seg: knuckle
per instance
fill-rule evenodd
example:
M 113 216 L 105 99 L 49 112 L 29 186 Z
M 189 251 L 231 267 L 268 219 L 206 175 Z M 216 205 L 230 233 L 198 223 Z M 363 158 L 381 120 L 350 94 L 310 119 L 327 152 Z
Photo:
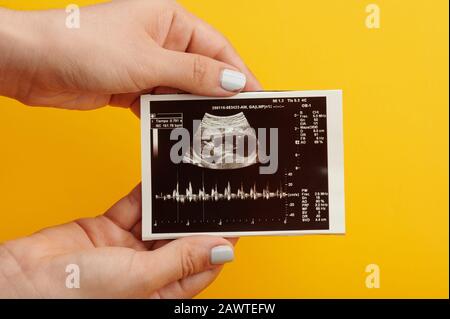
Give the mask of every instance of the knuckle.
M 126 197 L 131 207 L 140 207 L 141 205 L 141 200 L 140 187 L 138 186 L 129 193 L 127 197 Z
M 194 274 L 195 272 L 195 255 L 191 246 L 187 244 L 184 244 L 181 248 L 181 266 L 182 278 L 185 278 L 190 276 Z
M 38 106 L 38 102 L 37 104 L 34 98 L 29 94 L 19 94 L 16 98 L 18 101 L 25 105 L 32 107 Z
M 195 55 L 193 61 L 192 76 L 192 80 L 196 83 L 202 83 L 204 80 L 206 76 L 207 71 L 207 67 L 206 60 L 200 56 L 199 55 Z

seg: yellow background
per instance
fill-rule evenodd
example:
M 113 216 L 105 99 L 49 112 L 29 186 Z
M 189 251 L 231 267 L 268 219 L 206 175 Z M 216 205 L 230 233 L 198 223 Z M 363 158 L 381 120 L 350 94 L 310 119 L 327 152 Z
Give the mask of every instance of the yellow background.
M 299 0 L 283 1 L 261 0 L 193 1 L 184 0 L 183 4 L 194 13 L 210 22 L 229 38 L 267 89 L 344 89 L 345 176 L 347 232 L 344 236 L 267 237 L 242 239 L 237 248 L 237 258 L 200 297 L 378 297 L 448 297 L 448 150 L 448 0 L 380 0 Z M 7 98 L 0 99 L 0 241 L 26 235 L 43 227 L 101 213 L 140 181 L 140 147 L 139 120 L 127 110 L 108 108 L 85 113 L 52 109 L 30 108 Z M 0 6 L 24 9 L 62 7 L 73 2 L 83 5 L 97 1 L 54 1 L 0 0 Z M 365 266 L 372 263 L 379 264 L 381 271 L 381 289 L 366 289 L 365 284 Z M 373 1 L 381 8 L 381 29 L 367 29 L 365 6 Z

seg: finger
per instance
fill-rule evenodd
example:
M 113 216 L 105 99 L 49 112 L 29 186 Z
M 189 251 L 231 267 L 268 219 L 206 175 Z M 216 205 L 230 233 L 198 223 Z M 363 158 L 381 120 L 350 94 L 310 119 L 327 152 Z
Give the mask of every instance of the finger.
M 161 45 L 164 48 L 171 50 L 185 52 L 189 44 L 195 25 L 195 17 L 187 11 L 181 6 L 176 5 L 171 22 L 170 27 L 167 33 L 166 37 Z
M 139 241 L 146 250 L 152 250 L 154 246 L 157 241 L 143 241 L 142 238 L 142 220 L 141 220 L 133 226 L 130 232 L 134 237 L 135 239 Z
M 164 246 L 173 241 L 174 240 L 168 239 L 166 240 L 161 240 L 153 241 L 153 243 L 151 249 L 151 250 L 155 250 L 160 248 Z M 234 246 L 236 246 L 239 239 L 240 238 L 225 238 Z
M 154 245 L 152 246 L 152 250 L 155 250 L 160 248 L 164 246 L 173 241 L 174 240 L 157 240 L 159 241 L 155 241 Z
M 124 230 L 128 230 L 132 229 L 135 224 L 140 221 L 141 217 L 141 184 L 139 184 L 126 196 L 120 200 L 107 211 L 104 216 L 108 218 Z
M 236 246 L 239 240 L 239 237 L 235 237 L 231 238 L 225 238 L 234 246 Z
M 175 10 L 170 29 L 164 42 L 163 47 L 171 50 L 182 51 L 203 55 L 226 63 L 234 66 L 246 75 L 247 79 L 247 84 L 244 90 L 249 91 L 261 90 L 262 88 L 260 84 L 252 73 L 245 64 L 227 39 L 223 35 L 210 25 L 192 14 L 180 6 L 177 6 L 177 10 Z
M 231 261 L 234 257 L 233 249 L 231 243 L 224 238 L 209 236 L 195 236 L 178 239 L 173 241 L 156 250 L 149 252 L 137 252 L 136 254 L 133 271 L 139 274 L 140 281 L 145 285 L 154 289 L 159 289 L 172 283 L 205 271 L 211 270 L 224 263 Z
M 147 250 L 154 250 L 158 249 L 162 247 L 173 240 L 155 240 L 153 241 L 142 241 L 143 245 L 145 246 Z M 139 221 L 138 223 L 134 225 L 130 232 L 131 232 L 136 239 L 141 240 L 142 240 L 142 221 Z
M 181 280 L 168 285 L 168 286 L 161 288 L 158 292 L 158 297 L 165 299 L 183 298 L 181 299 L 191 298 L 195 296 L 209 286 L 217 277 L 220 273 L 223 267 L 216 267 L 214 269 L 202 272 Z
M 181 90 L 168 87 L 158 87 L 154 89 L 152 94 L 160 95 L 161 94 L 176 94 L 185 93 L 185 92 Z
M 262 86 L 246 65 L 228 40 L 219 32 L 210 25 L 197 17 L 193 17 L 195 26 L 191 36 L 189 44 L 186 51 L 192 53 L 204 55 L 226 63 L 234 66 L 246 75 L 247 79 L 246 87 L 243 89 L 246 91 L 253 91 L 262 90 Z
M 184 93 L 183 91 L 176 89 L 165 87 L 157 87 L 152 90 L 146 90 L 135 93 L 130 93 L 116 94 L 112 96 L 108 104 L 111 106 L 124 107 L 130 108 L 139 118 L 138 112 L 140 110 L 132 108 L 135 105 L 139 105 L 141 95 L 146 94 L 169 94 Z
M 239 69 L 243 71 L 246 76 L 248 80 L 244 91 L 258 91 L 262 90 L 262 86 L 256 78 L 252 72 L 245 64 L 231 45 L 227 46 L 215 56 L 215 59 L 231 64 L 235 66 Z
M 216 267 L 214 269 L 202 272 L 194 275 L 175 282 L 166 286 L 159 290 L 159 298 L 191 298 L 195 296 L 211 284 L 217 277 L 222 269 L 222 267 Z M 170 241 L 167 240 L 163 241 L 156 241 L 154 245 L 153 244 L 153 249 L 156 249 L 165 245 Z M 235 247 L 239 239 L 240 238 L 226 238 Z
M 159 86 L 165 86 L 179 89 L 190 93 L 207 96 L 230 96 L 236 94 L 244 88 L 246 83 L 246 79 L 245 74 L 241 73 L 236 67 L 230 65 L 199 54 L 193 54 L 161 49 L 161 53 L 159 59 L 159 65 L 156 77 Z
M 126 107 L 130 107 L 131 111 L 138 117 L 140 118 L 140 98 L 141 94 L 150 94 L 148 93 L 155 94 L 168 94 L 185 93 L 179 89 L 175 89 L 166 87 L 157 87 L 151 92 L 145 92 L 138 94 L 134 94 L 133 98 L 131 99 L 130 97 L 130 104 L 125 104 Z M 119 105 L 122 106 L 124 105 Z
M 112 96 L 109 102 L 110 107 L 111 106 L 124 107 L 131 107 L 135 102 L 140 100 L 140 96 L 146 92 L 147 91 L 139 91 L 141 92 L 132 93 L 128 93 L 116 94 Z

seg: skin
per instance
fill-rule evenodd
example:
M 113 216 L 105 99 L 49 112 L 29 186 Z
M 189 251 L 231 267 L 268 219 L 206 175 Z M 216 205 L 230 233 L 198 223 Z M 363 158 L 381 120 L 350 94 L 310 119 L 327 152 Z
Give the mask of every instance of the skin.
M 31 12 L 0 9 L 0 94 L 33 106 L 46 106 L 88 110 L 110 105 L 129 108 L 137 114 L 140 95 L 144 93 L 168 93 L 181 91 L 208 96 L 228 96 L 236 94 L 220 88 L 220 74 L 225 69 L 238 70 L 247 76 L 245 91 L 261 90 L 261 86 L 226 39 L 209 25 L 189 13 L 175 2 L 154 0 L 120 0 L 81 9 L 81 29 L 69 29 L 65 27 L 66 13 L 62 10 L 35 11 Z M 0 297 L 57 298 L 101 298 L 105 297 L 158 298 L 186 298 L 193 297 L 208 286 L 218 275 L 223 266 L 210 264 L 210 249 L 219 245 L 233 245 L 237 240 L 208 236 L 195 236 L 169 241 L 141 242 L 141 199 L 139 185 L 131 193 L 119 201 L 104 214 L 95 218 L 84 219 L 42 230 L 28 237 L 6 242 L 0 245 Z M 77 264 L 80 269 L 81 280 L 79 289 L 66 289 L 66 267 L 70 264 Z

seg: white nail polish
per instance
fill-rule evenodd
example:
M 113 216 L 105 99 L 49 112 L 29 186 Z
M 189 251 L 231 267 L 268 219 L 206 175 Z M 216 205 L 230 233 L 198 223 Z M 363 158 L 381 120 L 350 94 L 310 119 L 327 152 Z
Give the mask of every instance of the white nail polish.
M 225 69 L 222 71 L 220 83 L 222 88 L 228 91 L 238 91 L 244 88 L 246 83 L 246 77 L 243 73 L 228 69 Z
M 233 261 L 234 257 L 234 253 L 233 248 L 227 245 L 220 245 L 222 246 L 217 246 L 211 249 L 211 253 L 210 258 L 211 264 L 218 265 L 218 264 L 222 264 Z

